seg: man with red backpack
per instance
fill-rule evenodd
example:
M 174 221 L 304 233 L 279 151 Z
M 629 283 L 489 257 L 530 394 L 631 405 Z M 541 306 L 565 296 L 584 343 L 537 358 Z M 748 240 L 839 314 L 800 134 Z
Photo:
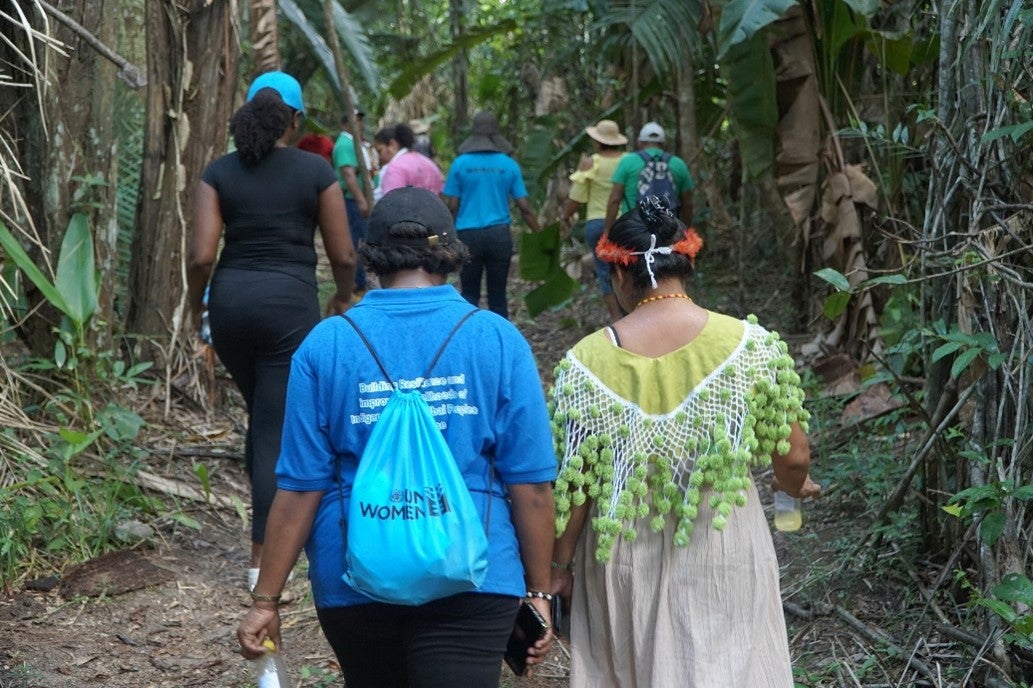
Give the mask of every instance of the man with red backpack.
M 648 122 L 641 129 L 638 138 L 638 150 L 623 157 L 614 172 L 612 179 L 613 185 L 608 202 L 604 230 L 606 235 L 618 215 L 637 206 L 638 199 L 650 195 L 666 196 L 673 212 L 688 226 L 692 226 L 693 206 L 692 199 L 693 179 L 684 160 L 680 157 L 664 151 L 665 137 L 664 129 L 657 122 Z

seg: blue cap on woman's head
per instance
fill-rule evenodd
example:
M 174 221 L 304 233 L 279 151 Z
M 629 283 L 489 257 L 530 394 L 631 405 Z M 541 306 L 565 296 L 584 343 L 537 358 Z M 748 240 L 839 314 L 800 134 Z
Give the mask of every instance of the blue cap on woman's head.
M 252 83 L 247 94 L 247 101 L 251 100 L 257 92 L 263 88 L 271 88 L 278 92 L 286 105 L 304 114 L 304 109 L 301 86 L 295 78 L 281 71 L 271 71 L 258 76 Z

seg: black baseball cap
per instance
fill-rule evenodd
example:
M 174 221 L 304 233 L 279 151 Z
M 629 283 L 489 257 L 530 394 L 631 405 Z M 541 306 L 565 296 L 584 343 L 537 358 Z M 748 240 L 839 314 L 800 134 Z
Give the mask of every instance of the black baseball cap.
M 391 190 L 376 203 L 368 219 L 366 242 L 373 246 L 409 246 L 417 248 L 424 248 L 440 245 L 448 245 L 458 240 L 453 217 L 449 209 L 437 195 L 424 188 L 408 186 Z M 422 238 L 398 238 L 390 236 L 390 230 L 396 225 L 405 222 L 413 223 L 426 227 L 430 236 Z

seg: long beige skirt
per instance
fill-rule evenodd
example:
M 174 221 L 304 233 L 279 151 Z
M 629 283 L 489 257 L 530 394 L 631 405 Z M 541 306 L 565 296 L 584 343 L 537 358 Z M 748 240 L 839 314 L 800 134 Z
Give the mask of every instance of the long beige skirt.
M 596 533 L 587 523 L 577 550 L 571 621 L 572 664 L 570 688 L 793 688 L 793 683 L 785 622 L 781 604 L 778 567 L 769 527 L 755 487 L 751 483 L 746 506 L 734 508 L 724 531 L 715 531 L 710 524 L 713 513 L 708 504 L 709 494 L 704 495 L 689 547 L 673 546 L 674 519 L 670 517 L 662 534 L 651 531 L 648 518 L 637 521 L 635 542 L 617 541 L 611 561 L 604 566 L 595 561 Z

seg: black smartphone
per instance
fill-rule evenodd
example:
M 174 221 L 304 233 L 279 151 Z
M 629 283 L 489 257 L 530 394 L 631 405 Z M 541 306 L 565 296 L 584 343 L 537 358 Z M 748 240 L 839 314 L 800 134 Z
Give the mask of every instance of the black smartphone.
M 558 635 L 566 633 L 565 624 L 564 605 L 562 600 L 559 595 L 554 595 L 551 603 L 552 625 L 555 633 Z
M 515 675 L 522 676 L 527 672 L 527 652 L 532 645 L 546 635 L 549 625 L 535 607 L 526 603 L 521 603 L 511 635 L 508 641 L 504 659 Z

